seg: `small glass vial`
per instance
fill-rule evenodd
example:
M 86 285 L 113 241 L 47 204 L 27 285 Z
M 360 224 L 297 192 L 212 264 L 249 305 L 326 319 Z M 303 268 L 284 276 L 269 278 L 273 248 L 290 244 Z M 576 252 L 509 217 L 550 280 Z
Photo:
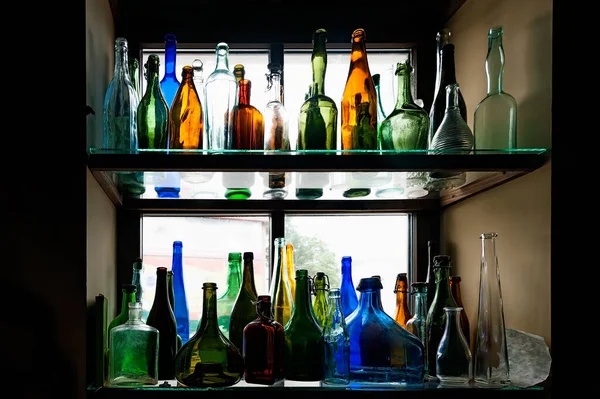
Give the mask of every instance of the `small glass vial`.
M 466 385 L 470 383 L 473 377 L 472 368 L 472 357 L 466 340 L 461 327 L 461 322 L 460 317 L 463 307 L 444 307 L 446 318 L 445 330 L 437 350 L 436 359 L 436 372 L 441 385 L 449 386 Z
M 129 320 L 125 323 L 110 330 L 111 348 L 109 352 L 109 386 L 131 387 L 158 384 L 158 342 L 159 330 L 146 324 L 141 321 L 142 305 L 138 302 L 131 302 L 129 306 Z

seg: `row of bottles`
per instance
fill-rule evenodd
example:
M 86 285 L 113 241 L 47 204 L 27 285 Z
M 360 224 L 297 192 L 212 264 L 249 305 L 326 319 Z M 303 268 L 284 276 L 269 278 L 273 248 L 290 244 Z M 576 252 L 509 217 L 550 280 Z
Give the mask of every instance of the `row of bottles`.
M 464 385 L 472 383 L 491 386 L 507 384 L 509 380 L 507 351 L 498 266 L 495 251 L 495 233 L 481 234 L 482 248 L 478 319 L 474 345 L 470 345 L 470 326 L 460 298 L 460 276 L 450 276 L 451 261 L 448 255 L 434 255 L 432 268 L 436 282 L 413 282 L 409 291 L 408 274 L 398 273 L 394 290 L 397 300 L 393 318 L 382 307 L 380 292 L 383 287 L 379 276 L 363 277 L 355 289 L 352 277 L 352 259 L 348 255 L 342 258 L 340 287 L 330 287 L 328 276 L 321 271 L 310 277 L 306 269 L 294 269 L 293 246 L 280 237 L 275 239 L 275 257 L 269 295 L 258 295 L 254 282 L 253 253 L 229 253 L 228 286 L 223 296 L 217 296 L 217 284 L 204 282 L 202 319 L 190 338 L 181 326 L 189 324 L 188 315 L 176 315 L 173 309 L 183 296 L 174 294 L 174 276 L 183 272 L 175 266 L 181 263 L 181 242 L 174 242 L 173 271 L 158 266 L 155 297 L 146 323 L 141 321 L 141 304 L 136 300 L 136 284 L 124 284 L 121 313 L 109 325 L 109 384 L 122 386 L 155 385 L 160 380 L 176 379 L 181 386 L 198 387 L 219 387 L 234 385 L 243 378 L 248 383 L 271 385 L 283 380 L 320 381 L 325 384 L 420 384 L 427 380 L 438 381 L 444 385 Z M 410 293 L 415 296 L 414 315 L 408 305 Z M 435 286 L 433 300 L 428 304 L 428 286 Z M 139 258 L 134 264 L 134 282 L 141 267 Z

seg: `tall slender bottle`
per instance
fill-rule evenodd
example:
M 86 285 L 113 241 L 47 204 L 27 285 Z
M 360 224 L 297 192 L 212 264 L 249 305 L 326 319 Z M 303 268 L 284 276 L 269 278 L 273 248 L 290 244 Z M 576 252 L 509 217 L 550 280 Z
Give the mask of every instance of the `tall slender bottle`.
M 143 262 L 141 258 L 137 258 L 133 264 L 132 283 L 130 283 L 136 287 L 136 293 L 135 297 L 136 301 L 142 303 L 143 301 L 143 288 L 141 282 L 141 275 L 144 269 Z
M 286 252 L 286 240 L 282 237 L 274 238 L 274 257 L 272 277 L 270 287 L 270 295 L 272 299 L 272 303 L 274 319 L 285 327 L 290 319 L 294 302 L 291 294 L 290 289 L 286 275 L 287 271 Z
M 286 278 L 291 291 L 292 301 L 294 300 L 295 296 L 295 289 L 296 285 L 295 280 L 294 252 L 294 246 L 290 243 L 286 243 Z
M 314 314 L 317 321 L 322 329 L 328 314 L 328 300 L 327 296 L 329 291 L 330 285 L 328 276 L 322 272 L 318 272 L 314 278 L 313 283 L 313 289 L 315 297 L 312 302 Z
M 430 376 L 436 376 L 436 357 L 437 349 L 444 333 L 446 322 L 446 314 L 444 310 L 445 307 L 454 308 L 458 307 L 451 293 L 449 278 L 451 266 L 451 260 L 450 256 L 444 255 L 438 255 L 434 257 L 434 268 L 436 275 L 436 290 L 434 300 L 428 312 L 426 324 L 428 342 L 427 343 L 428 370 Z
M 228 255 L 228 268 L 227 287 L 224 293 L 217 299 L 218 313 L 218 321 L 221 331 L 225 337 L 229 338 L 229 329 L 231 314 L 241 287 L 242 273 L 242 254 L 238 252 L 230 252 Z
M 182 68 L 182 81 L 174 98 L 170 110 L 170 116 L 169 120 L 170 126 L 169 149 L 203 149 L 203 138 L 204 124 L 203 110 L 200 101 L 193 79 L 193 68 L 187 65 Z
M 450 29 L 444 28 L 439 31 L 436 35 L 436 77 L 434 91 L 434 101 L 439 90 L 442 78 L 442 50 L 445 45 L 450 43 L 451 33 Z
M 329 97 L 325 95 L 325 78 L 327 66 L 327 53 L 326 49 L 327 37 L 327 31 L 324 29 L 317 29 L 313 35 L 313 48 L 311 58 L 313 80 L 310 91 L 310 94 L 301 107 L 298 122 L 299 132 L 298 130 L 297 150 L 333 150 L 337 149 L 337 142 L 338 110 L 334 101 Z
M 378 138 L 378 142 L 381 147 L 382 143 L 381 130 L 381 125 L 385 119 L 386 115 L 383 109 L 381 97 L 380 82 L 380 74 L 375 74 L 371 77 L 373 78 L 373 82 L 375 86 L 375 90 L 377 95 L 378 104 L 377 109 L 377 124 Z
M 462 308 L 460 312 L 460 321 L 462 330 L 470 349 L 470 324 L 466 313 L 463 305 L 460 286 L 461 278 L 460 276 L 450 276 L 450 286 L 452 295 L 458 307 Z
M 204 88 L 205 94 L 206 116 L 206 126 L 207 148 L 211 150 L 232 149 L 232 130 L 230 122 L 237 96 L 237 85 L 236 80 L 233 74 L 229 69 L 229 46 L 222 42 L 216 45 L 216 63 L 215 70 L 207 77 Z
M 167 149 L 168 143 L 169 108 L 164 98 L 159 83 L 159 58 L 157 54 L 150 54 L 145 65 L 147 78 L 146 91 L 143 96 L 138 107 L 137 118 L 138 141 L 140 149 Z
M 205 102 L 204 93 L 204 73 L 203 64 L 202 60 L 198 59 L 194 59 L 192 63 L 193 75 L 193 81 L 196 88 L 196 91 L 200 99 L 200 101 L 203 111 L 206 109 L 204 102 Z M 203 114 L 205 118 L 205 112 Z
M 348 317 L 358 306 L 358 297 L 353 283 L 352 274 L 352 256 L 343 256 L 341 262 L 341 271 L 342 279 L 340 288 L 341 294 L 342 310 L 343 308 L 344 317 Z
M 166 34 L 164 38 L 165 50 L 165 68 L 164 75 L 160 82 L 160 85 L 164 98 L 170 110 L 172 102 L 180 85 L 180 81 L 178 80 L 176 70 L 177 40 L 175 34 Z
M 286 379 L 300 381 L 320 381 L 323 377 L 324 343 L 322 330 L 315 318 L 310 299 L 310 294 L 308 270 L 299 268 L 296 272 L 296 300 L 294 304 L 292 315 L 284 330 L 286 343 L 284 369 Z
M 502 41 L 503 31 L 502 26 L 495 26 L 488 31 L 488 50 L 485 63 L 487 82 L 487 96 L 476 106 L 474 118 L 475 149 L 517 149 L 517 104 L 515 98 L 503 90 L 503 78 L 505 59 Z
M 108 335 L 110 340 L 110 333 L 113 328 L 126 323 L 129 317 L 129 309 L 128 304 L 131 303 L 136 302 L 136 289 L 135 285 L 131 284 L 123 284 L 121 289 L 122 293 L 121 308 L 120 312 L 110 323 L 108 329 Z
M 182 241 L 173 241 L 172 270 L 174 274 L 173 282 L 174 284 L 174 298 L 175 296 L 174 313 L 177 324 L 177 332 L 181 337 L 183 345 L 189 340 L 189 314 L 184 280 L 183 268 Z
M 158 358 L 158 380 L 170 380 L 175 378 L 175 356 L 177 352 L 177 325 L 171 307 L 168 296 L 167 267 L 157 267 L 156 274 L 156 287 L 154 300 L 146 322 L 146 324 L 155 328 L 159 331 Z
M 130 57 L 129 60 L 128 66 L 130 78 L 132 82 L 132 84 L 135 90 L 138 95 L 138 97 L 141 97 L 140 91 L 139 76 L 139 63 L 138 59 L 134 57 Z
M 229 328 L 229 340 L 237 347 L 240 352 L 242 351 L 243 337 L 243 333 L 245 326 L 256 318 L 256 302 L 258 297 L 255 284 L 253 262 L 253 252 L 244 252 L 244 261 L 242 275 L 242 283 L 231 313 Z
M 408 280 L 407 273 L 400 273 L 397 275 L 394 292 L 396 295 L 396 306 L 394 320 L 403 327 L 406 328 L 408 320 L 412 318 L 408 304 L 408 294 L 409 296 L 408 287 Z
M 427 283 L 423 282 L 413 282 L 411 286 L 413 290 L 415 308 L 414 315 L 407 323 L 406 329 L 421 340 L 424 347 L 424 363 L 425 375 L 428 376 L 427 349 L 427 337 L 426 322 L 428 309 L 427 304 L 427 294 L 428 290 Z
M 342 309 L 340 292 L 339 288 L 331 288 L 329 292 L 328 301 L 328 312 L 323 329 L 324 347 L 324 371 L 323 382 L 327 384 L 348 384 L 350 380 L 350 339 Z
M 426 283 L 427 285 L 427 304 L 426 311 L 427 313 L 433 301 L 435 295 L 436 289 L 436 278 L 434 268 L 434 264 L 433 260 L 435 256 L 439 254 L 436 241 L 430 240 L 427 243 L 428 248 L 427 271 Z
M 366 37 L 364 29 L 356 29 L 352 35 L 352 47 L 349 71 L 342 98 L 341 107 L 342 150 L 372 150 L 377 149 L 377 95 L 369 68 L 365 43 Z
M 168 295 L 170 305 L 174 315 L 174 308 L 175 302 L 174 295 L 173 270 L 169 270 L 168 269 L 167 273 Z M 182 344 L 182 340 L 180 335 L 178 333 L 177 336 L 177 350 L 181 349 Z

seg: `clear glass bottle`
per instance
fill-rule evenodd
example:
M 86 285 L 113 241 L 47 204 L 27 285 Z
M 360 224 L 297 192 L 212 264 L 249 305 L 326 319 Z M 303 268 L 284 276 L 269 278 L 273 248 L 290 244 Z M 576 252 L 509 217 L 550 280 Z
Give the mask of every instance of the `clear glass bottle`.
M 159 331 L 155 328 L 144 324 L 141 319 L 142 309 L 141 303 L 132 302 L 128 304 L 128 320 L 123 324 L 114 328 L 110 332 L 112 346 L 109 352 L 109 386 L 132 387 L 158 384 L 158 345 Z
M 428 290 L 427 283 L 423 282 L 413 282 L 411 285 L 413 291 L 414 297 L 415 311 L 413 317 L 407 322 L 406 329 L 420 339 L 424 347 L 424 363 L 425 375 L 428 376 L 427 349 L 427 342 L 426 323 L 428 307 L 427 304 L 427 296 Z
M 339 288 L 330 288 L 328 297 L 327 316 L 323 328 L 324 350 L 324 371 L 323 382 L 326 384 L 344 385 L 349 383 L 350 379 L 350 339 L 342 309 L 340 290 Z
M 204 73 L 203 64 L 202 60 L 198 59 L 194 59 L 192 63 L 193 75 L 193 81 L 201 103 L 203 110 L 206 110 L 204 102 L 205 101 L 204 94 Z
M 284 378 L 284 356 L 285 338 L 284 329 L 282 325 L 273 319 L 271 308 L 271 300 L 269 295 L 261 295 L 257 297 L 256 306 L 256 318 L 245 326 L 243 333 L 243 342 L 244 376 L 245 382 L 250 383 L 266 385 L 272 385 Z
M 333 150 L 337 149 L 338 110 L 334 101 L 329 97 L 325 95 L 325 90 L 324 86 L 327 66 L 327 52 L 326 48 L 327 38 L 327 31 L 324 29 L 318 29 L 314 32 L 312 40 L 313 48 L 311 58 L 313 81 L 309 91 L 310 93 L 301 106 L 298 121 L 298 129 L 297 150 Z
M 479 299 L 475 347 L 473 356 L 474 360 L 473 373 L 476 386 L 503 386 L 510 383 L 509 363 L 501 287 L 499 265 L 496 253 L 496 233 L 491 232 L 480 235 L 482 247 L 479 293 Z
M 174 275 L 173 279 L 175 303 L 173 307 L 177 325 L 177 332 L 181 338 L 184 345 L 188 340 L 190 335 L 189 324 L 189 313 L 183 271 L 183 257 L 182 248 L 183 246 L 181 241 L 173 241 L 172 270 Z
M 377 123 L 378 139 L 378 143 L 381 145 L 382 140 L 381 135 L 381 125 L 387 116 L 384 112 L 383 107 L 381 101 L 380 78 L 380 74 L 374 74 L 372 77 L 376 92 L 378 101 L 377 112 Z
M 132 283 L 130 283 L 136 287 L 135 298 L 136 302 L 143 303 L 143 288 L 141 282 L 141 275 L 144 269 L 143 262 L 141 258 L 137 258 L 133 264 Z
M 127 322 L 129 315 L 129 303 L 136 302 L 136 286 L 132 284 L 123 284 L 121 288 L 122 293 L 121 308 L 120 312 L 110 323 L 108 327 L 109 339 L 109 348 L 110 346 L 110 333 L 112 329 Z
M 290 289 L 287 276 L 286 245 L 286 240 L 282 237 L 274 238 L 274 243 L 275 247 L 274 251 L 273 274 L 270 285 L 270 295 L 272 299 L 272 311 L 275 320 L 281 324 L 285 328 L 291 316 L 292 310 L 294 303 Z
M 463 305 L 460 286 L 461 278 L 460 276 L 450 276 L 450 286 L 452 295 L 455 300 L 457 306 L 462 308 L 460 315 L 461 325 L 462 330 L 470 349 L 470 324 L 466 313 Z
M 317 272 L 316 276 L 313 279 L 313 289 L 312 289 L 314 296 L 312 303 L 313 310 L 317 321 L 322 329 L 323 328 L 328 312 L 328 303 L 327 294 L 329 290 L 330 286 L 328 277 L 325 273 L 321 272 Z
M 263 150 L 264 146 L 264 118 L 262 113 L 255 107 L 251 103 L 251 81 L 247 79 L 243 79 L 238 82 L 238 100 L 232 111 L 231 127 L 232 143 L 231 149 L 242 150 Z
M 170 110 L 169 127 L 169 149 L 203 149 L 204 121 L 203 110 L 201 105 L 199 96 L 193 80 L 193 68 L 187 65 L 182 68 L 181 76 L 182 80 L 173 100 Z
M 240 291 L 242 278 L 242 253 L 236 252 L 230 252 L 228 255 L 228 266 L 227 287 L 224 293 L 217 299 L 218 315 L 218 321 L 219 327 L 224 336 L 229 339 L 229 328 L 232 311 L 237 297 Z
M 408 287 L 408 278 L 407 273 L 399 273 L 397 276 L 394 291 L 396 295 L 396 306 L 395 311 L 394 320 L 403 327 L 406 328 L 408 320 L 412 318 L 408 304 L 408 294 L 409 296 Z
M 358 297 L 353 283 L 352 274 L 352 256 L 343 256 L 341 260 L 341 271 L 342 279 L 340 287 L 341 300 L 344 317 L 348 317 L 358 306 Z
M 146 90 L 139 104 L 137 114 L 137 129 L 139 149 L 168 149 L 168 143 L 169 113 L 169 107 L 166 102 L 159 84 L 159 58 L 157 54 L 150 54 L 145 65 L 147 82 L 146 86 Z
M 483 149 L 492 150 L 517 148 L 517 104 L 515 98 L 503 90 L 503 78 L 505 59 L 502 40 L 503 34 L 503 26 L 495 26 L 488 31 L 488 50 L 485 63 L 487 82 L 487 95 L 476 107 L 474 115 L 474 125 L 475 149 Z
M 458 307 L 453 308 L 445 307 L 444 310 L 446 314 L 446 323 L 444 333 L 437 349 L 436 358 L 436 372 L 441 385 L 453 386 L 460 385 L 466 385 L 470 383 L 472 379 L 472 357 L 466 340 L 461 327 L 460 316 L 462 308 Z
M 428 240 L 427 244 L 428 248 L 428 253 L 427 266 L 428 268 L 426 280 L 427 288 L 427 305 L 426 312 L 430 307 L 436 294 L 436 277 L 434 269 L 434 264 L 433 260 L 435 256 L 439 254 L 437 247 L 437 242 L 432 240 Z
M 243 341 L 243 333 L 245 326 L 256 318 L 256 310 L 257 292 L 255 284 L 253 262 L 254 257 L 252 252 L 244 252 L 243 259 L 242 283 L 231 313 L 229 328 L 229 339 L 241 353 Z
M 296 285 L 295 278 L 294 253 L 294 246 L 290 243 L 286 243 L 286 279 L 288 280 L 288 284 L 290 288 L 291 295 L 293 303 L 295 296 L 295 289 Z
M 345 319 L 350 337 L 350 374 L 351 384 L 364 385 L 374 383 L 399 384 L 422 384 L 424 379 L 423 345 L 419 339 L 395 322 L 382 308 L 380 292 L 383 287 L 379 278 L 370 277 L 361 279 L 357 288 L 360 293 L 360 300 L 357 310 Z
M 427 344 L 428 370 L 429 376 L 436 377 L 436 357 L 437 349 L 444 333 L 446 322 L 446 314 L 444 310 L 445 307 L 454 308 L 458 307 L 451 293 L 449 279 L 451 264 L 451 260 L 450 256 L 444 255 L 438 255 L 434 257 L 434 269 L 436 277 L 436 289 L 434 299 L 428 311 L 426 322 L 427 336 Z
M 237 100 L 237 83 L 234 75 L 229 69 L 229 46 L 222 42 L 216 45 L 216 64 L 215 69 L 207 78 L 204 84 L 206 112 L 206 127 L 207 149 L 212 150 L 232 149 L 231 119 L 233 108 Z
M 378 148 L 377 137 L 377 96 L 368 64 L 366 45 L 366 34 L 364 29 L 356 29 L 352 34 L 352 47 L 349 71 L 342 98 L 341 107 L 342 150 L 373 150 Z
M 176 68 L 177 42 L 176 35 L 170 33 L 165 35 L 164 39 L 165 49 L 165 70 L 164 75 L 160 82 L 160 86 L 164 97 L 167 104 L 170 110 L 174 98 L 180 85 L 180 83 L 177 77 Z
M 291 317 L 284 329 L 286 345 L 284 351 L 284 372 L 286 380 L 303 381 L 320 381 L 323 377 L 324 343 L 322 330 L 315 318 L 310 299 L 310 292 L 308 270 L 299 268 L 296 272 L 296 298 Z
M 220 331 L 217 318 L 217 284 L 210 282 L 204 282 L 202 288 L 204 292 L 201 320 L 197 331 L 191 339 L 180 349 L 175 358 L 175 377 L 182 386 L 204 388 L 212 387 L 214 388 L 230 386 L 235 384 L 241 380 L 244 370 L 242 354 Z

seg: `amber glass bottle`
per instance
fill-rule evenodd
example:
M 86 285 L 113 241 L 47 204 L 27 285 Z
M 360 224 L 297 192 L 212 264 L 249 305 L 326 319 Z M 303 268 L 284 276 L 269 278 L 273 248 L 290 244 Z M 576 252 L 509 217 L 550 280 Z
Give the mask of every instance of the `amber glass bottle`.
M 403 327 L 406 328 L 408 320 L 412 318 L 408 304 L 408 282 L 407 273 L 399 273 L 397 276 L 394 292 L 396 295 L 396 307 L 394 319 L 399 324 Z
M 248 383 L 271 385 L 283 379 L 283 358 L 285 342 L 284 330 L 282 325 L 274 320 L 271 310 L 271 300 L 269 295 L 260 295 L 256 302 L 256 319 L 247 324 L 243 332 L 244 379 Z
M 250 80 L 246 79 L 241 79 L 238 83 L 238 100 L 233 109 L 232 118 L 232 149 L 243 150 L 264 150 L 264 119 L 262 113 L 256 108 L 250 104 L 251 86 Z
M 369 68 L 365 43 L 366 35 L 364 29 L 356 29 L 352 35 L 352 47 L 349 71 L 342 98 L 341 107 L 342 150 L 377 149 L 377 98 L 375 86 Z
M 204 121 L 202 105 L 193 80 L 193 68 L 190 66 L 184 66 L 182 70 L 182 81 L 171 105 L 169 123 L 170 128 L 169 133 L 169 149 L 203 149 L 203 143 Z
M 464 335 L 466 339 L 468 345 L 470 346 L 470 324 L 462 302 L 460 286 L 461 278 L 460 276 L 450 276 L 450 287 L 452 295 L 458 307 L 462 308 L 460 315 L 461 327 Z

